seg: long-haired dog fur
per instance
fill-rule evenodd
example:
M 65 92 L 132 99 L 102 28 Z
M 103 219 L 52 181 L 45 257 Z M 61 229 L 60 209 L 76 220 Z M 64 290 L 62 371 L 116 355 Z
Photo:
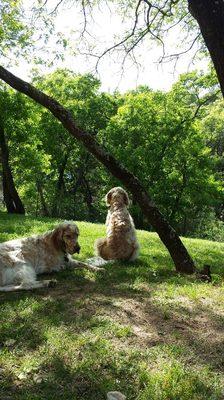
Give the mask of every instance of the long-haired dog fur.
M 107 237 L 105 238 L 98 239 L 95 243 L 96 254 L 106 260 L 119 259 L 133 261 L 138 257 L 139 251 L 139 245 L 136 236 L 134 223 L 128 211 L 129 201 L 127 192 L 122 187 L 113 187 L 107 194 L 105 198 L 106 203 L 109 207 L 106 221 L 107 233 Z
M 79 230 L 77 226 L 72 222 L 64 222 L 59 225 L 53 230 L 41 235 L 8 241 L 0 244 L 0 291 L 26 290 L 44 287 L 49 287 L 53 285 L 55 281 L 49 280 L 36 281 L 37 274 L 49 273 L 63 269 L 67 267 L 74 268 L 84 268 L 92 270 L 102 270 L 102 268 L 98 268 L 78 261 L 73 259 L 71 255 L 80 251 L 80 247 L 78 242 Z

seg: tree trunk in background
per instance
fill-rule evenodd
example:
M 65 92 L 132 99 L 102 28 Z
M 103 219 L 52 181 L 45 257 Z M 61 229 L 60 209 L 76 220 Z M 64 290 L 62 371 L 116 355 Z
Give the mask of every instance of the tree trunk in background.
M 38 180 L 36 183 L 37 190 L 40 200 L 42 215 L 48 217 L 49 217 L 50 214 L 49 213 L 46 202 L 44 196 L 42 185 Z M 37 208 L 37 213 L 38 211 L 38 206 Z
M 52 209 L 51 215 L 54 217 L 56 217 L 60 216 L 59 211 L 59 206 L 61 199 L 62 194 L 62 190 L 64 186 L 64 174 L 68 158 L 68 154 L 66 154 L 63 159 L 61 164 L 58 169 L 58 179 L 57 183 L 56 188 L 54 203 Z
M 192 15 L 197 21 L 199 25 L 201 32 L 214 64 L 223 95 L 224 97 L 224 4 L 223 0 L 188 0 L 189 11 Z
M 179 210 L 180 203 L 182 196 L 187 184 L 187 168 L 186 164 L 183 165 L 182 176 L 182 184 L 177 192 L 172 208 L 171 213 L 169 217 L 169 219 L 173 224 L 175 217 Z
M 49 110 L 63 125 L 69 132 L 74 137 L 87 148 L 89 152 L 93 154 L 113 175 L 122 182 L 125 187 L 132 193 L 149 222 L 153 227 L 168 250 L 172 258 L 178 272 L 189 273 L 193 273 L 195 269 L 194 263 L 174 229 L 169 224 L 151 199 L 149 195 L 139 180 L 123 166 L 97 142 L 92 135 L 80 130 L 76 125 L 71 112 L 67 110 L 55 100 L 28 83 L 18 78 L 2 67 L 0 67 L 0 78 L 15 89 L 25 94 Z
M 91 189 L 88 180 L 84 177 L 83 176 L 83 181 L 85 193 L 85 200 L 88 208 L 89 218 L 91 222 L 94 222 L 95 213 L 95 209 L 93 205 L 93 199 Z
M 15 187 L 14 181 L 9 163 L 9 155 L 8 148 L 3 128 L 0 124 L 0 143 L 1 159 L 3 175 L 3 192 L 4 200 L 8 213 L 12 213 L 25 214 L 25 210 L 22 202 Z

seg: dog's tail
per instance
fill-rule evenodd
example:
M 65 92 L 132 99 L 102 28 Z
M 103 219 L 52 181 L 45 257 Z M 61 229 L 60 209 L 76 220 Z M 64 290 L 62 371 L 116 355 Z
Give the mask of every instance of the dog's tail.
M 129 258 L 129 261 L 134 261 L 138 258 L 140 249 L 139 243 L 138 242 L 136 243 L 135 244 L 133 248 L 133 250 Z
M 101 257 L 102 250 L 105 243 L 105 238 L 100 238 L 96 240 L 94 244 L 94 253 L 96 256 L 100 256 Z

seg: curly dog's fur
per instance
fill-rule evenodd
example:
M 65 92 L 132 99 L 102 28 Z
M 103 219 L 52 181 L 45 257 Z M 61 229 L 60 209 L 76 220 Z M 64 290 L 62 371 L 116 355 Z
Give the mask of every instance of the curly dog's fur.
M 106 260 L 117 259 L 133 261 L 138 257 L 139 249 L 139 245 L 136 236 L 135 227 L 131 216 L 128 211 L 129 200 L 128 195 L 125 190 L 120 187 L 113 187 L 107 194 L 105 198 L 107 204 L 109 208 L 106 221 L 107 233 L 107 237 L 99 239 L 95 242 L 96 254 Z

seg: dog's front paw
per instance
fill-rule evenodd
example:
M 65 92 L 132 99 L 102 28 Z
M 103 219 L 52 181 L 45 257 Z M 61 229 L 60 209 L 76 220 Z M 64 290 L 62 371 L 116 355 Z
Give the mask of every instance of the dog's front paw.
M 57 280 L 55 279 L 51 279 L 53 280 L 49 280 L 48 285 L 49 288 L 52 288 L 56 286 L 57 284 Z
M 97 271 L 104 272 L 107 270 L 104 268 L 98 267 L 97 269 L 99 270 Z
M 105 272 L 106 271 L 105 268 L 97 267 L 93 266 L 95 267 L 92 267 L 93 271 L 100 272 Z

